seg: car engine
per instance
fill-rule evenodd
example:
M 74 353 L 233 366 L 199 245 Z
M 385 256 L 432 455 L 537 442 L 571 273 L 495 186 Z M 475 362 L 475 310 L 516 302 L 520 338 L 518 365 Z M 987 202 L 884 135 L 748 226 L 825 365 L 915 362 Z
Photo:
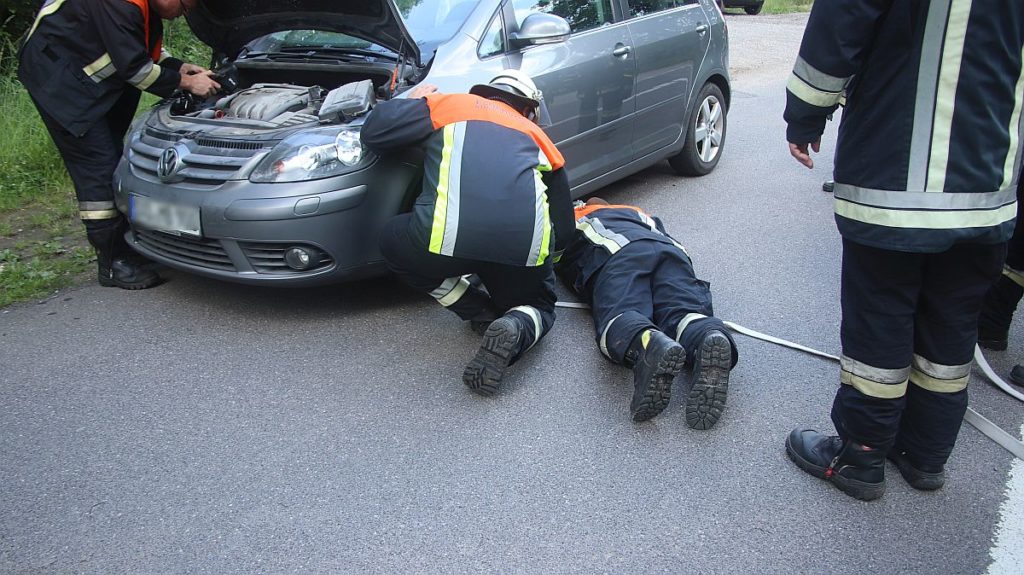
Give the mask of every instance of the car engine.
M 375 102 L 373 83 L 369 80 L 347 83 L 328 92 L 319 86 L 308 87 L 289 84 L 259 83 L 232 93 L 203 100 L 187 93 L 180 94 L 171 101 L 170 112 L 172 116 L 231 121 L 250 121 L 266 128 L 278 128 L 317 122 L 323 123 L 344 122 L 368 111 Z

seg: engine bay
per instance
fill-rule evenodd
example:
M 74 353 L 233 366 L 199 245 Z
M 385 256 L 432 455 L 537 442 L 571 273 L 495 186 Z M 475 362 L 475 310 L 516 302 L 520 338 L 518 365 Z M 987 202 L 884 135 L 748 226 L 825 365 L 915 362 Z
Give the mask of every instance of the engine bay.
M 377 73 L 357 75 L 346 71 L 331 73 L 300 70 L 298 76 L 291 74 L 294 70 L 246 69 L 243 77 L 236 65 L 228 64 L 217 69 L 212 76 L 221 84 L 221 89 L 216 95 L 206 98 L 199 97 L 187 92 L 180 92 L 164 101 L 172 118 L 178 121 L 192 119 L 208 123 L 233 123 L 252 128 L 272 129 L 314 123 L 326 124 L 347 122 L 368 112 L 378 99 L 388 99 L 386 78 Z M 329 89 L 323 86 L 335 86 Z
M 376 101 L 371 80 L 348 83 L 329 91 L 317 85 L 307 87 L 289 84 L 260 83 L 228 94 L 221 94 L 204 100 L 187 93 L 180 94 L 171 100 L 170 109 L 171 116 L 219 120 L 251 121 L 269 128 L 285 127 L 315 122 L 323 123 L 346 122 L 367 112 Z

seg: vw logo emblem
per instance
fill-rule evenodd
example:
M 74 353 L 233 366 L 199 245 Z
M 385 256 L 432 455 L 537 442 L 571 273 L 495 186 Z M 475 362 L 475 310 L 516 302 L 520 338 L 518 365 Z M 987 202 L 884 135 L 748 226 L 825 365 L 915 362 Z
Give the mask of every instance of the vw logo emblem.
M 160 180 L 164 182 L 171 182 L 182 179 L 177 175 L 184 166 L 183 158 L 188 154 L 188 148 L 180 142 L 174 146 L 163 151 L 157 160 L 156 173 Z

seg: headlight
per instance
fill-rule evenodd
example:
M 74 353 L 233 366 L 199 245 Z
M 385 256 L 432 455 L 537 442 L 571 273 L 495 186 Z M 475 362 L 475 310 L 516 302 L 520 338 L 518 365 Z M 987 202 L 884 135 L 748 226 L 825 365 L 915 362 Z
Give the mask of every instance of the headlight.
M 257 183 L 273 183 L 307 181 L 334 176 L 360 169 L 373 162 L 373 155 L 361 146 L 358 129 L 337 126 L 304 131 L 285 138 L 263 159 L 250 176 L 250 181 Z

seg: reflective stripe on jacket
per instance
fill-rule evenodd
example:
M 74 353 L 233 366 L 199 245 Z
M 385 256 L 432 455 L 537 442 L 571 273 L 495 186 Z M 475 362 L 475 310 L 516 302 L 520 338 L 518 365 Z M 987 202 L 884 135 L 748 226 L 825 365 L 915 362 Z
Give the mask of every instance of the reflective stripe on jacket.
M 565 227 L 571 230 L 571 209 L 561 154 L 541 129 L 505 104 L 468 94 L 431 94 L 422 99 L 396 99 L 378 104 L 362 126 L 361 139 L 367 147 L 380 153 L 421 142 L 426 146 L 422 190 L 413 208 L 413 233 L 433 253 L 454 257 L 523 266 L 541 266 L 556 252 L 554 231 L 561 216 L 566 222 Z M 548 187 L 559 181 L 557 194 L 552 195 Z
M 162 21 L 146 0 L 47 0 L 40 10 L 20 50 L 18 76 L 37 104 L 59 121 L 64 128 L 76 135 L 82 135 L 114 105 L 125 89 L 135 88 L 163 96 L 169 96 L 180 82 L 180 60 L 169 58 L 162 49 Z
M 578 292 L 583 293 L 588 288 L 590 281 L 615 254 L 631 243 L 640 241 L 650 243 L 650 249 L 666 249 L 681 250 L 685 255 L 686 249 L 667 233 L 660 219 L 650 215 L 637 207 L 624 205 L 592 205 L 579 206 L 575 210 L 576 230 L 558 265 L 559 274 Z
M 1021 162 L 1021 112 L 1024 89 L 1022 70 L 1024 42 L 1024 3 L 969 0 L 834 0 L 814 4 L 787 90 L 787 139 L 794 143 L 811 143 L 821 137 L 827 117 L 846 96 L 835 159 L 835 210 L 838 227 L 845 238 L 870 246 L 903 251 L 938 252 L 958 242 L 993 243 L 1008 240 L 1016 213 L 1015 185 Z

